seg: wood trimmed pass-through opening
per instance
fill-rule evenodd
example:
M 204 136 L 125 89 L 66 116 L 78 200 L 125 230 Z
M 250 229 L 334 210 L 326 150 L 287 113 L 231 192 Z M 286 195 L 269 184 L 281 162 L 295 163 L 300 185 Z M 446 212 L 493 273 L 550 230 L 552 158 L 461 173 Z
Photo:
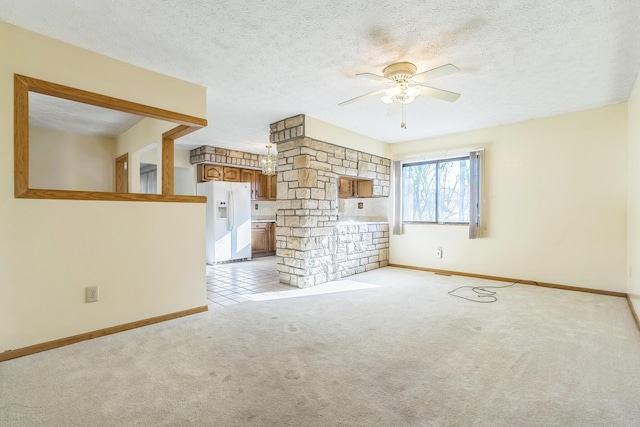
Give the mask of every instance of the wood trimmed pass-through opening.
M 86 200 L 129 201 L 181 202 L 194 203 L 205 203 L 207 198 L 200 196 L 173 195 L 174 143 L 176 139 L 207 126 L 207 120 L 116 98 L 16 74 L 14 74 L 14 192 L 16 198 Z M 178 125 L 162 134 L 162 194 L 138 194 L 128 193 L 128 183 L 125 175 L 118 178 L 119 157 L 116 161 L 116 192 L 106 192 L 42 189 L 34 189 L 29 187 L 29 92 L 33 92 L 123 112 L 176 123 Z

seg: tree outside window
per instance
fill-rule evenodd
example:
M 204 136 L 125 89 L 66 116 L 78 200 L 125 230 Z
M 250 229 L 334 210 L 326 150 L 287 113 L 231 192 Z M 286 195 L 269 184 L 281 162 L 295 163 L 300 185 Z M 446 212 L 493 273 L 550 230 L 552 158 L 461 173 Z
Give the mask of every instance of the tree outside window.
M 470 182 L 469 157 L 407 164 L 402 166 L 402 192 L 403 222 L 459 223 L 469 223 L 469 206 Z

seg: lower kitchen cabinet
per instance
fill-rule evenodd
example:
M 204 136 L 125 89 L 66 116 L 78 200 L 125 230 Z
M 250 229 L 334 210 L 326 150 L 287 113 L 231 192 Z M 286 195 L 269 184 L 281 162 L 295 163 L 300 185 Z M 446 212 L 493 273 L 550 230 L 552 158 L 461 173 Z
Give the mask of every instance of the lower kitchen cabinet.
M 252 225 L 252 257 L 259 256 L 274 255 L 276 250 L 275 227 L 275 222 L 254 222 Z
M 274 222 L 270 222 L 269 225 L 269 241 L 268 246 L 269 252 L 275 254 L 276 250 L 276 223 Z

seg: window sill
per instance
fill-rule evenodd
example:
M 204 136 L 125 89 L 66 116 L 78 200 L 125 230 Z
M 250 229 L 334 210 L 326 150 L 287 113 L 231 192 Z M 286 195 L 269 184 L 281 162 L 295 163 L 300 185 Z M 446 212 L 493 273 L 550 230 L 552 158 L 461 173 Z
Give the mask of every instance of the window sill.
M 403 221 L 402 224 L 406 224 L 429 225 L 438 225 L 465 226 L 469 226 L 469 223 L 451 223 L 453 222 L 447 223 L 430 222 L 424 221 Z

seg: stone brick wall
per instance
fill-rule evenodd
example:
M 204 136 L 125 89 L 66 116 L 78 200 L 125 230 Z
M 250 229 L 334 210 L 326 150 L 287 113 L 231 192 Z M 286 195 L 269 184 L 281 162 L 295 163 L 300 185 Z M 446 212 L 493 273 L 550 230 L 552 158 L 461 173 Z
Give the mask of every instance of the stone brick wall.
M 346 276 L 346 271 L 338 268 L 339 245 L 337 199 L 337 180 L 340 175 L 373 179 L 374 196 L 388 196 L 390 185 L 390 160 L 377 156 L 306 137 L 304 129 L 304 116 L 300 115 L 271 124 L 272 140 L 278 144 L 278 205 L 276 230 L 278 267 L 281 282 L 300 287 L 309 287 Z M 381 264 L 381 256 L 385 262 L 387 249 L 381 248 L 384 255 L 378 255 L 378 261 L 373 261 L 373 249 L 366 249 L 367 265 Z
M 270 124 L 270 142 L 273 144 L 299 137 L 304 137 L 305 133 L 305 126 L 304 128 L 305 119 L 305 115 L 298 115 Z
M 259 155 L 240 151 L 237 151 L 205 145 L 190 151 L 190 163 L 194 164 L 206 162 L 212 162 L 224 164 L 249 167 L 254 168 L 260 168 Z
M 337 224 L 336 229 L 337 238 L 336 259 L 338 267 L 338 277 L 344 277 L 378 268 L 388 265 L 389 231 L 389 223 L 363 223 L 359 224 L 355 224 Z

